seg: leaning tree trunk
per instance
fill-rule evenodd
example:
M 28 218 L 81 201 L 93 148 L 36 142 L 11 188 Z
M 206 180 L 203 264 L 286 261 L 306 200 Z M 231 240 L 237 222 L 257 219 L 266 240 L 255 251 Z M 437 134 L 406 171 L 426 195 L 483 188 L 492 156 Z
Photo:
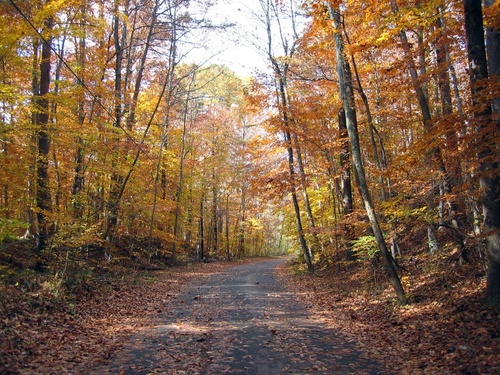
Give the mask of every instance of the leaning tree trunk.
M 483 192 L 481 199 L 488 260 L 487 297 L 491 302 L 500 303 L 500 178 L 498 161 L 499 157 L 498 153 L 500 148 L 500 121 L 491 115 L 499 116 L 500 111 L 500 98 L 496 98 L 485 108 L 481 102 L 482 94 L 486 88 L 484 81 L 488 76 L 488 66 L 492 77 L 500 75 L 500 30 L 491 28 L 487 28 L 488 54 L 488 63 L 486 57 L 481 0 L 463 0 L 466 31 L 471 87 L 477 131 L 479 132 L 477 144 L 478 150 L 478 157 L 480 164 L 480 186 Z M 486 6 L 491 6 L 494 1 L 486 0 Z
M 324 249 L 321 241 L 316 232 L 316 226 L 315 219 L 313 214 L 308 192 L 307 187 L 307 183 L 305 170 L 303 160 L 302 154 L 297 134 L 293 132 L 293 140 L 295 144 L 296 154 L 299 174 L 303 192 L 304 202 L 305 207 L 308 219 L 313 240 L 313 244 L 316 251 L 323 251 Z M 315 251 L 311 251 L 312 255 L 314 255 Z
M 282 118 L 284 129 L 285 127 L 284 134 L 288 157 L 288 161 L 291 195 L 294 208 L 297 229 L 300 246 L 302 250 L 309 273 L 310 272 L 314 272 L 314 267 L 312 259 L 312 255 L 306 241 L 300 211 L 300 207 L 297 195 L 296 176 L 295 167 L 294 154 L 290 129 L 290 117 L 288 113 L 288 104 L 286 92 L 286 83 L 285 78 L 281 75 L 283 74 L 276 66 L 275 71 L 277 76 L 278 86 L 278 101 L 281 100 L 282 110 Z
M 359 144 L 359 140 L 357 128 L 357 123 L 352 85 L 352 77 L 347 59 L 344 52 L 341 30 L 341 20 L 339 8 L 335 9 L 330 3 L 327 3 L 329 14 L 334 23 L 335 29 L 335 39 L 337 66 L 340 92 L 346 116 L 346 124 L 351 144 L 353 163 L 358 174 L 359 186 L 366 211 L 387 271 L 390 280 L 400 303 L 407 304 L 407 299 L 382 232 L 372 202 L 367 182 Z
M 298 200 L 297 193 L 295 178 L 294 161 L 293 149 L 292 149 L 290 132 L 287 130 L 285 133 L 285 141 L 287 145 L 288 159 L 289 172 L 290 178 L 290 186 L 295 215 L 299 241 L 309 272 L 314 272 L 314 267 L 312 261 L 312 257 L 307 244 L 304 233 L 300 212 L 300 208 Z

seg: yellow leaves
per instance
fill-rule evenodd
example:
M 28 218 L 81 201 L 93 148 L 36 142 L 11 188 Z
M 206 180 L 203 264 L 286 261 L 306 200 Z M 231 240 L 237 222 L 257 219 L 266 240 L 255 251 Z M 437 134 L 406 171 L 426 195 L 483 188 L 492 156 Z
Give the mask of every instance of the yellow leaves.
M 384 44 L 385 42 L 390 40 L 393 36 L 393 32 L 383 31 L 375 40 L 377 44 Z
M 255 218 L 250 218 L 247 222 L 251 229 L 256 230 L 261 230 L 263 229 L 263 225 L 261 221 L 259 219 Z
M 384 215 L 389 218 L 388 222 L 398 221 L 403 220 L 403 221 L 410 220 L 418 222 L 431 222 L 435 215 L 435 214 L 427 205 L 412 207 L 408 204 L 411 202 L 406 202 L 402 199 L 394 199 L 390 201 L 385 201 L 381 203 L 381 209 Z
M 20 87 L 15 85 L 7 84 L 0 82 L 0 100 L 6 102 L 13 103 L 21 99 L 23 95 L 21 93 Z
M 498 30 L 500 30 L 500 1 L 495 1 L 493 4 L 488 7 L 484 7 L 483 11 L 485 26 Z

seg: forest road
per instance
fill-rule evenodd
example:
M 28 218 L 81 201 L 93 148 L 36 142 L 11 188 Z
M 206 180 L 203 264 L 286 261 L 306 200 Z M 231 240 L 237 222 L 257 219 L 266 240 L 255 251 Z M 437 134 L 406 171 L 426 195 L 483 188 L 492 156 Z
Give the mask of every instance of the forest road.
M 377 364 L 363 357 L 353 343 L 347 341 L 321 321 L 312 315 L 280 284 L 275 276 L 275 268 L 283 263 L 286 259 L 268 259 L 239 265 L 195 282 L 188 291 L 178 296 L 168 304 L 156 323 L 135 334 L 123 349 L 103 368 L 95 369 L 95 373 L 132 374 L 237 374 L 254 375 L 297 374 L 383 374 Z

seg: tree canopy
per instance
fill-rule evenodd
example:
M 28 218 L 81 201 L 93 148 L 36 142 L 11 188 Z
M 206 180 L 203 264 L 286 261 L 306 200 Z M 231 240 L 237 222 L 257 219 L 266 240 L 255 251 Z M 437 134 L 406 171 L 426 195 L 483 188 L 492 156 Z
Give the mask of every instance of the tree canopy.
M 58 1 L 5 0 L 0 3 L 3 21 L 0 25 L 0 238 L 3 252 L 24 241 L 35 244 L 32 259 L 34 268 L 56 271 L 70 260 L 76 264 L 90 258 L 111 262 L 120 259 L 147 263 L 156 260 L 226 258 L 299 252 L 310 271 L 335 264 L 343 267 L 355 261 L 374 268 L 380 253 L 401 303 L 407 302 L 398 274 L 404 269 L 404 259 L 424 254 L 437 258 L 441 253 L 456 255 L 456 262 L 471 262 L 488 271 L 488 296 L 494 301 L 500 299 L 499 120 L 498 49 L 486 49 L 485 33 L 489 46 L 498 46 L 500 19 L 499 2 L 462 1 L 288 1 L 261 0 L 249 15 L 262 30 L 251 41 L 270 69 L 239 78 L 228 66 L 192 59 L 214 38 L 237 31 L 237 25 L 219 24 L 202 16 L 210 1 L 164 0 L 88 0 Z

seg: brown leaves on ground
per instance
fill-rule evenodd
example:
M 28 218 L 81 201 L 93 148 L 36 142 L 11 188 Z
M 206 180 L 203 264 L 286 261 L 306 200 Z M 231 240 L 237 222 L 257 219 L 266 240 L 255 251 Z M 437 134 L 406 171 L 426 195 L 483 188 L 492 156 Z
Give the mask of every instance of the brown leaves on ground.
M 133 271 L 120 277 L 112 276 L 95 279 L 87 283 L 75 293 L 76 299 L 66 299 L 58 301 L 59 296 L 55 295 L 59 280 L 54 276 L 53 283 L 57 284 L 36 288 L 25 285 L 11 285 L 2 290 L 0 310 L 0 374 L 40 374 L 85 373 L 85 369 L 111 357 L 124 343 L 131 333 L 153 323 L 155 316 L 168 306 L 168 302 L 185 289 L 191 280 L 217 271 L 233 264 L 227 263 L 210 263 L 139 274 Z
M 280 280 L 300 298 L 306 307 L 312 310 L 340 333 L 345 335 L 386 368 L 397 374 L 500 374 L 500 326 L 498 309 L 482 302 L 485 279 L 469 266 L 447 263 L 432 273 L 411 270 L 404 273 L 402 279 L 412 302 L 409 306 L 398 306 L 388 282 L 378 275 L 378 283 L 375 287 L 368 270 L 360 266 L 345 270 L 331 268 L 320 275 L 292 275 L 286 266 L 279 270 Z M 212 263 L 139 274 L 97 278 L 79 287 L 74 300 L 62 299 L 58 302 L 56 278 L 40 289 L 30 285 L 11 285 L 4 288 L 0 296 L 0 374 L 85 373 L 86 369 L 93 368 L 113 357 L 135 331 L 148 330 L 160 313 L 169 308 L 169 302 L 188 287 L 191 280 L 209 275 L 233 264 L 229 263 Z M 198 335 L 200 342 L 204 344 L 206 336 Z
M 329 324 L 345 334 L 359 345 L 372 357 L 397 374 L 500 374 L 500 334 L 499 309 L 483 303 L 485 282 L 473 272 L 468 272 L 468 266 L 449 265 L 447 276 L 440 279 L 430 278 L 421 272 L 403 278 L 412 301 L 411 305 L 399 306 L 395 300 L 388 281 L 383 281 L 385 287 L 370 291 L 361 281 L 367 276 L 357 268 L 348 271 L 330 270 L 320 275 L 293 275 L 285 268 L 280 269 L 280 278 L 306 305 L 324 318 Z

